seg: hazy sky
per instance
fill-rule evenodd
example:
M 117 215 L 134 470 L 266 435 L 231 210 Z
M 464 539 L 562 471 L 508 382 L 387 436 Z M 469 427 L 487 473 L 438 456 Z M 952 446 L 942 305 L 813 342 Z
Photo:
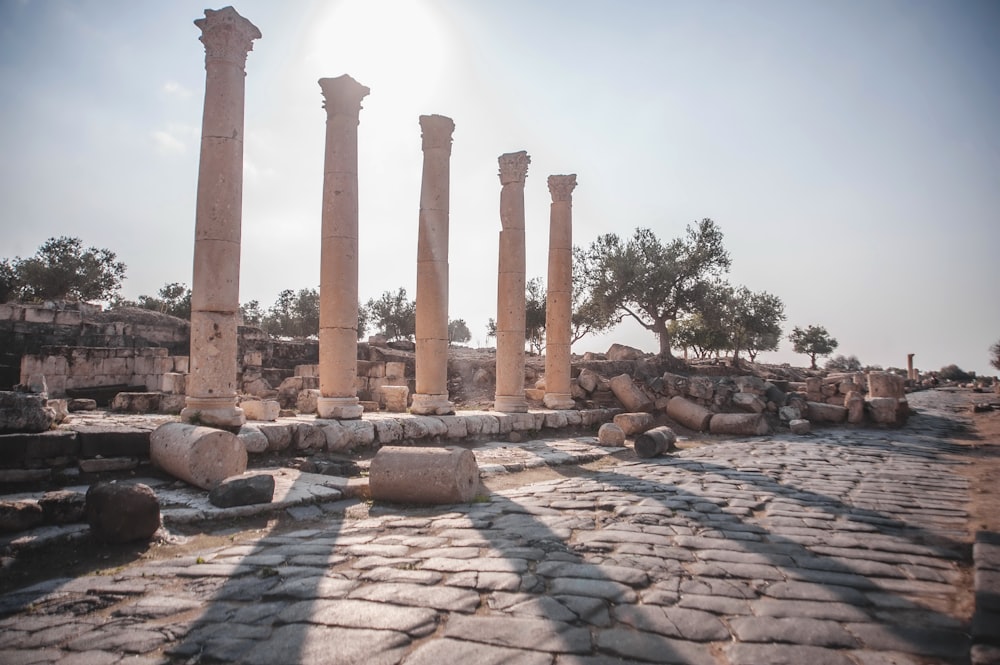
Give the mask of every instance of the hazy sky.
M 548 174 L 576 173 L 574 242 L 586 246 L 600 234 L 649 227 L 664 241 L 682 234 L 687 224 L 709 216 L 722 228 L 732 259 L 731 282 L 777 294 L 786 303 L 786 327 L 822 324 L 840 343 L 837 353 L 857 355 L 864 364 L 904 367 L 907 353 L 925 370 L 952 364 L 990 375 L 988 348 L 1000 333 L 1000 2 L 945 0 L 715 1 L 366 0 L 281 2 L 248 0 L 234 6 L 263 32 L 247 61 L 241 300 L 271 305 L 282 288 L 318 287 L 321 192 L 325 114 L 317 79 L 347 73 L 372 89 L 359 118 L 361 299 L 403 286 L 414 297 L 421 160 L 419 115 L 437 113 L 455 119 L 451 193 L 450 316 L 467 320 L 476 344 L 486 344 L 486 320 L 495 315 L 499 193 L 497 155 L 524 149 L 532 156 L 526 186 L 527 276 L 545 276 L 549 211 Z M 204 80 L 204 50 L 193 20 L 204 16 L 205 0 L 0 0 L 0 257 L 29 256 L 50 236 L 80 236 L 86 245 L 111 248 L 128 266 L 124 296 L 153 295 L 165 282 L 191 282 L 195 199 Z M 656 339 L 635 324 L 623 324 L 612 335 L 582 340 L 574 351 L 605 350 L 613 340 L 655 351 Z M 808 364 L 786 341 L 762 361 Z

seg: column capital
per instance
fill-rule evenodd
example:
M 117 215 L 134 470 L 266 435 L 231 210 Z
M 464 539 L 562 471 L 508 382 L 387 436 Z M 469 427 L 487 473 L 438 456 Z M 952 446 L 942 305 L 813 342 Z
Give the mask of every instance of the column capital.
M 577 184 L 576 179 L 576 174 L 568 175 L 550 175 L 547 180 L 549 189 L 553 202 L 566 202 L 571 201 L 572 193 Z
M 530 158 L 525 151 L 503 154 L 498 158 L 499 164 L 499 176 L 502 185 L 517 183 L 523 183 L 526 176 L 528 166 L 530 163 Z
M 422 134 L 422 149 L 425 150 L 437 148 L 446 148 L 450 152 L 452 141 L 452 136 L 455 126 L 454 121 L 450 118 L 443 115 L 421 115 L 419 118 Z
M 202 32 L 200 39 L 206 48 L 206 65 L 211 60 L 221 60 L 237 65 L 240 69 L 244 69 L 248 53 L 252 50 L 253 40 L 262 38 L 260 30 L 248 20 L 240 15 L 232 6 L 217 10 L 206 9 L 204 18 L 197 19 L 193 22 Z
M 333 78 L 323 78 L 318 81 L 324 97 L 323 108 L 327 111 L 328 117 L 339 115 L 351 115 L 358 117 L 361 107 L 361 100 L 370 93 L 370 89 L 356 81 L 350 76 L 346 74 Z

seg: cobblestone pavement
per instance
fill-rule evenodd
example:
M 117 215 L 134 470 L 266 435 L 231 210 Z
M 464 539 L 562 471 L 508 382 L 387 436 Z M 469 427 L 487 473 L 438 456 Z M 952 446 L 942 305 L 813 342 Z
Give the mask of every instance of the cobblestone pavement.
M 279 529 L 252 542 L 212 548 L 169 560 L 141 561 L 110 574 L 55 579 L 0 598 L 0 663 L 110 664 L 115 663 L 344 663 L 434 665 L 443 663 L 589 665 L 619 663 L 873 665 L 970 662 L 970 628 L 973 588 L 971 535 L 967 529 L 967 481 L 957 471 L 963 448 L 942 442 L 962 425 L 941 393 L 913 399 L 920 411 L 903 430 L 822 430 L 809 437 L 778 436 L 716 442 L 659 459 L 625 461 L 598 471 L 497 492 L 483 502 L 434 509 L 342 504 L 297 530 Z M 988 649 L 975 662 L 991 662 Z

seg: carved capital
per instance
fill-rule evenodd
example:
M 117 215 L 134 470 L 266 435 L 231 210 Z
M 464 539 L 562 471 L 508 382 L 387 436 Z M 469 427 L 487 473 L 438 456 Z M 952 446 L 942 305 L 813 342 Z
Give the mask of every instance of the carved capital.
M 333 78 L 323 78 L 318 81 L 324 97 L 323 107 L 327 112 L 328 117 L 339 115 L 352 115 L 357 118 L 361 109 L 361 100 L 371 92 L 368 87 L 361 84 L 348 75 L 346 74 Z
M 422 149 L 425 150 L 436 148 L 446 148 L 450 151 L 452 140 L 452 135 L 455 125 L 453 120 L 445 116 L 437 115 L 420 115 L 419 120 L 422 132 Z
M 502 185 L 517 183 L 523 183 L 526 176 L 528 166 L 530 163 L 530 158 L 525 150 L 513 153 L 507 153 L 502 155 L 498 158 L 499 164 L 499 176 Z
M 248 53 L 252 50 L 252 41 L 262 37 L 258 28 L 231 7 L 226 7 L 220 10 L 205 9 L 205 18 L 197 19 L 193 22 L 202 32 L 200 39 L 206 48 L 206 66 L 210 60 L 220 60 L 237 65 L 240 69 L 244 69 Z
M 566 202 L 571 201 L 573 189 L 576 187 L 576 174 L 568 175 L 550 175 L 547 180 L 549 189 L 553 202 Z

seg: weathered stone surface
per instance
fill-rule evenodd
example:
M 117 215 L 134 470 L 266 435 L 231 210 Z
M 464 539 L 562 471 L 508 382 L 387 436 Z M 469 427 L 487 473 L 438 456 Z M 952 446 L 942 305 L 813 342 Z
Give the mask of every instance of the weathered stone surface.
M 5 391 L 0 391 L 0 434 L 24 432 L 42 432 L 47 430 L 53 425 L 55 413 L 47 407 L 45 397 L 33 394 Z
M 675 396 L 667 403 L 667 414 L 670 418 L 684 426 L 696 431 L 707 431 L 713 415 L 711 411 L 681 396 Z
M 642 358 L 645 354 L 639 349 L 625 345 L 613 343 L 609 348 L 605 355 L 608 361 L 633 361 Z
M 676 435 L 670 427 L 662 426 L 647 431 L 636 437 L 634 443 L 634 449 L 638 457 L 647 458 L 652 458 L 675 449 Z
M 248 453 L 262 453 L 268 451 L 269 443 L 267 438 L 256 425 L 244 425 L 239 431 L 238 436 Z
M 651 411 L 653 407 L 653 402 L 633 381 L 631 377 L 627 374 L 621 374 L 610 379 L 609 384 L 611 390 L 628 412 L 636 412 Z
M 304 389 L 299 391 L 296 397 L 296 410 L 301 414 L 315 414 L 317 411 L 317 401 L 321 395 L 319 389 Z
M 380 391 L 385 404 L 386 411 L 393 413 L 403 413 L 407 411 L 409 392 L 408 386 L 382 386 Z
M 98 539 L 113 543 L 120 543 L 150 539 L 160 525 L 160 509 L 158 500 L 150 487 L 141 483 L 109 482 L 99 482 L 89 488 L 86 495 L 86 517 L 93 533 Z
M 811 429 L 811 424 L 809 420 L 805 419 L 795 419 L 788 422 L 791 433 L 798 435 L 802 435 L 810 433 Z
M 782 422 L 789 422 L 795 420 L 801 419 L 801 413 L 798 408 L 790 406 L 781 406 L 778 411 L 779 417 Z
M 40 525 L 44 520 L 43 510 L 37 501 L 27 500 L 17 500 L 15 501 L 0 501 L 0 532 L 20 532 Z
M 868 398 L 905 398 L 905 381 L 904 377 L 888 372 L 870 372 L 868 375 Z
M 283 423 L 277 423 L 273 424 L 261 424 L 256 426 L 266 438 L 268 442 L 268 450 L 274 452 L 279 452 L 286 449 L 291 445 L 293 436 L 291 426 Z
M 565 623 L 542 619 L 517 618 L 502 616 L 452 616 L 445 628 L 445 636 L 453 638 L 505 647 L 562 653 L 590 653 L 591 643 L 589 630 Z
M 901 420 L 899 410 L 899 399 L 892 397 L 869 397 L 866 401 L 866 407 L 872 421 L 877 424 L 894 425 L 899 424 Z
M 85 398 L 72 398 L 67 400 L 67 408 L 70 413 L 85 411 L 92 411 L 96 410 L 97 406 L 96 400 Z
M 46 524 L 66 524 L 85 521 L 85 493 L 67 490 L 58 490 L 45 493 L 38 502 L 43 511 Z
M 655 425 L 655 419 L 651 413 L 639 412 L 641 413 L 623 413 L 615 415 L 613 419 L 613 423 L 622 429 L 626 437 L 634 436 L 650 429 Z
M 769 433 L 770 427 L 762 414 L 756 413 L 735 414 L 731 413 L 721 413 L 712 415 L 709 431 L 713 434 L 720 434 L 746 436 L 763 435 Z
M 806 418 L 812 422 L 827 423 L 838 423 L 845 422 L 847 418 L 847 411 L 846 407 L 811 401 L 807 403 Z
M 587 368 L 583 368 L 580 372 L 579 376 L 577 378 L 577 385 L 587 393 L 592 393 L 599 386 L 599 376 L 593 371 Z
M 755 394 L 740 392 L 733 395 L 731 402 L 734 407 L 750 413 L 762 413 L 766 408 L 766 404 L 760 397 Z
M 298 450 L 321 450 L 326 447 L 327 439 L 325 434 L 321 428 L 309 423 L 300 423 L 295 424 L 293 431 L 293 445 Z
M 696 399 L 711 400 L 715 392 L 715 384 L 709 377 L 695 376 L 690 379 L 688 387 L 688 395 Z
M 148 429 L 126 426 L 96 425 L 74 425 L 70 428 L 77 433 L 80 445 L 80 456 L 85 457 L 131 457 L 144 458 L 149 456 L 149 447 L 150 433 Z
M 240 406 L 244 411 L 247 420 L 256 421 L 265 421 L 272 422 L 277 419 L 280 409 L 280 403 L 276 400 L 242 400 Z
M 209 492 L 209 499 L 212 504 L 220 508 L 268 503 L 272 502 L 275 486 L 274 477 L 268 473 L 255 475 L 227 478 Z
M 456 448 L 424 448 L 393 446 L 387 446 L 380 449 L 371 462 L 369 477 L 369 483 L 372 497 L 376 500 L 407 503 L 428 504 L 461 503 L 471 501 L 478 487 L 479 470 L 472 450 Z
M 865 417 L 865 404 L 864 399 L 861 393 L 855 390 L 852 390 L 847 392 L 844 398 L 844 406 L 847 410 L 847 422 L 851 424 L 859 424 L 863 422 Z
M 625 445 L 626 434 L 621 427 L 613 423 L 605 423 L 598 429 L 598 438 L 601 445 L 608 447 L 621 447 Z
M 156 392 L 119 392 L 112 400 L 110 406 L 110 411 L 130 413 L 154 413 L 159 412 L 161 393 Z
M 161 425 L 150 435 L 150 459 L 154 464 L 173 475 L 203 489 L 210 490 L 226 478 L 241 474 L 246 470 L 247 452 L 237 435 L 227 431 L 174 422 Z

